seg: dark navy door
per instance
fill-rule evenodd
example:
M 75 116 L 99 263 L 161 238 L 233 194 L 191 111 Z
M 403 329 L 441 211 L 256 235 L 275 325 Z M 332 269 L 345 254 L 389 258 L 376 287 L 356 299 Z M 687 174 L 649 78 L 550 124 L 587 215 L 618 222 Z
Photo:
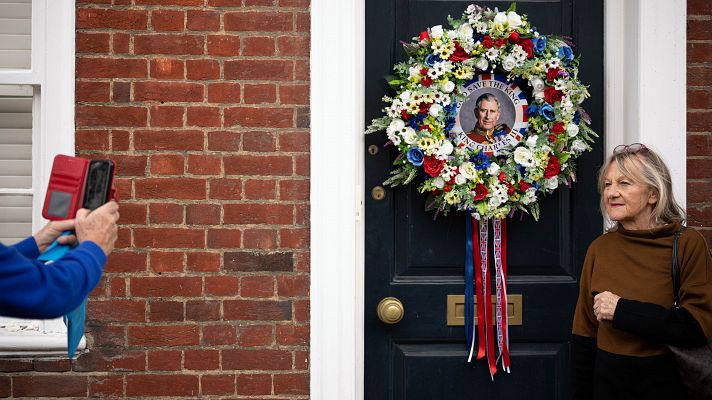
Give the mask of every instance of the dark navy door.
M 365 153 L 366 178 L 365 398 L 369 400 L 405 399 L 409 400 L 456 399 L 565 399 L 569 397 L 568 354 L 572 314 L 577 294 L 579 273 L 588 243 L 601 232 L 602 221 L 598 206 L 595 176 L 603 158 L 600 139 L 592 152 L 579 159 L 578 181 L 572 189 L 562 188 L 542 202 L 541 218 L 537 223 L 529 216 L 508 221 L 509 293 L 522 296 L 521 325 L 510 327 L 511 374 L 498 373 L 492 383 L 484 363 L 467 364 L 463 327 L 447 325 L 447 295 L 464 295 L 463 282 L 465 234 L 465 215 L 455 213 L 433 220 L 433 213 L 424 211 L 426 198 L 411 187 L 386 188 L 382 200 L 373 199 L 372 189 L 387 179 L 395 153 L 381 145 L 386 141 L 384 132 L 366 136 L 366 146 L 377 145 L 379 150 Z M 381 96 L 392 93 L 382 77 L 390 73 L 393 64 L 405 58 L 399 40 L 408 41 L 427 27 L 439 24 L 447 25 L 447 15 L 459 17 L 470 1 L 366 0 L 366 121 L 381 115 Z M 584 59 L 580 67 L 581 80 L 590 84 L 591 97 L 583 104 L 593 119 L 592 128 L 602 134 L 603 108 L 603 0 L 556 1 L 518 1 L 517 12 L 528 16 L 541 33 L 571 36 Z M 398 324 L 386 325 L 377 318 L 376 305 L 386 296 L 401 300 L 405 310 L 404 318 Z M 482 5 L 507 9 L 509 2 L 477 2 Z

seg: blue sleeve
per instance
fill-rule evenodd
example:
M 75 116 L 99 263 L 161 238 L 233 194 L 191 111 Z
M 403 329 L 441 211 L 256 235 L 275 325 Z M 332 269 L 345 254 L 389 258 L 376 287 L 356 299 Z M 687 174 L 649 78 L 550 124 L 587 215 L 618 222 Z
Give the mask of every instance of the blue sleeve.
M 40 253 L 35 240 L 34 237 L 30 236 L 22 241 L 17 243 L 10 247 L 14 248 L 24 256 L 28 258 L 35 259 L 39 257 Z
M 86 241 L 56 261 L 46 264 L 23 256 L 17 246 L 9 247 L 0 244 L 0 315 L 12 317 L 45 319 L 59 317 L 73 310 L 84 300 L 99 281 L 106 258 L 100 247 L 92 242 Z

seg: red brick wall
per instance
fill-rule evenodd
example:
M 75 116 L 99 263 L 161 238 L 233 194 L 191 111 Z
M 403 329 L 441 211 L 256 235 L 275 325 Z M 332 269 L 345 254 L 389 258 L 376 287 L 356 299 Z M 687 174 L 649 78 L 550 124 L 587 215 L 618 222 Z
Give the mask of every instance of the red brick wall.
M 309 290 L 309 0 L 76 0 L 76 143 L 78 155 L 111 158 L 118 162 L 117 181 L 121 198 L 119 243 L 88 306 L 88 353 L 80 356 L 71 370 L 68 362 L 44 359 L 0 360 L 0 396 L 29 397 L 51 396 L 66 397 L 214 396 L 292 399 L 308 397 Z
M 687 207 L 689 224 L 702 230 L 706 237 L 708 243 L 712 245 L 712 0 L 688 0 L 687 51 L 688 72 L 687 77 L 687 104 L 688 108 L 687 119 L 688 138 L 687 143 Z

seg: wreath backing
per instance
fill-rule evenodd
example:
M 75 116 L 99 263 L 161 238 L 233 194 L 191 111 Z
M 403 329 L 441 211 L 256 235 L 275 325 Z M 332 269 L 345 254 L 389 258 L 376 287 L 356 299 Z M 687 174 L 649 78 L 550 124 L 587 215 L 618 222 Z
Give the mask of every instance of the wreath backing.
M 453 29 L 445 29 L 440 25 L 429 28 L 404 46 L 409 59 L 394 66 L 395 76 L 389 78 L 389 83 L 396 91 L 395 96 L 382 98 L 389 105 L 383 109 L 385 115 L 373 120 L 366 133 L 386 130 L 389 144 L 395 145 L 399 151 L 390 178 L 383 183 L 391 186 L 406 185 L 421 177 L 418 191 L 433 195 L 429 207 L 445 213 L 454 208 L 472 213 L 475 218 L 504 218 L 518 210 L 531 213 L 536 220 L 539 216 L 539 198 L 575 180 L 575 160 L 585 151 L 590 151 L 596 133 L 590 127 L 590 119 L 580 105 L 590 94 L 578 78 L 579 57 L 573 55 L 572 43 L 562 38 L 541 35 L 513 5 L 506 12 L 470 5 L 459 19 L 448 18 Z M 473 98 L 478 91 L 499 96 L 498 104 L 508 106 L 513 121 L 494 133 L 494 143 L 484 144 L 468 140 L 466 121 Z

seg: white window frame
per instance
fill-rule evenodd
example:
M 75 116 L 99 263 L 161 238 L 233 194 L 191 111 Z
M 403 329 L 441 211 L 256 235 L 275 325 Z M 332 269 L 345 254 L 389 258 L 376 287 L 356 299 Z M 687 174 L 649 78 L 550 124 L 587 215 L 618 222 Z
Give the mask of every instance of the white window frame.
M 32 0 L 32 34 L 31 69 L 0 69 L 0 85 L 16 85 L 20 91 L 29 87 L 34 88 L 32 144 L 32 189 L 28 190 L 33 196 L 32 228 L 34 233 L 47 222 L 40 215 L 54 156 L 58 154 L 74 155 L 75 128 L 74 124 L 75 72 L 75 0 Z M 67 354 L 66 330 L 60 319 L 50 320 L 24 320 L 29 326 L 37 326 L 39 330 L 24 330 L 18 323 L 14 332 L 4 331 L 0 333 L 0 356 L 42 356 Z M 85 349 L 85 342 L 83 338 L 79 348 Z
M 364 222 L 363 218 L 364 152 L 364 60 L 365 0 L 311 0 L 311 194 L 311 282 L 310 395 L 313 400 L 339 399 L 346 400 L 362 400 L 364 385 L 363 329 L 364 312 L 372 319 L 376 310 L 364 310 Z M 605 99 L 603 140 L 607 155 L 615 144 L 643 141 L 659 150 L 671 171 L 676 198 L 685 205 L 686 158 L 686 0 L 605 0 L 605 44 L 604 77 Z M 659 63 L 660 49 L 665 49 L 665 63 Z M 340 40 L 333 41 L 333 32 L 340 32 Z M 334 126 L 340 126 L 338 134 L 334 134 Z M 654 36 L 654 42 L 641 39 Z M 339 152 L 333 149 L 352 149 Z

